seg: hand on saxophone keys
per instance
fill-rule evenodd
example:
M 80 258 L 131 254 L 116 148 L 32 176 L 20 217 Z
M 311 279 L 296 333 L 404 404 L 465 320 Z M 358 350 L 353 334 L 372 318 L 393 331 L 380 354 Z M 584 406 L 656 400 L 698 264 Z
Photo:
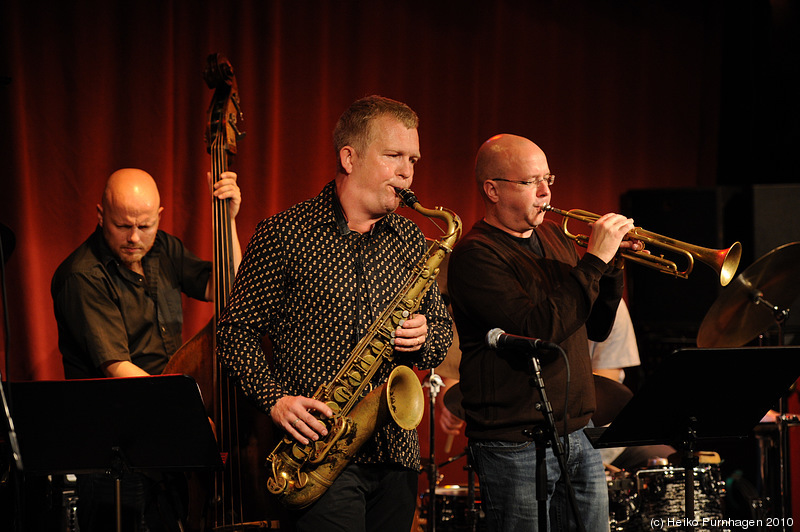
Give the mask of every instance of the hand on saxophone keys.
M 333 411 L 323 402 L 303 396 L 284 396 L 276 402 L 270 411 L 270 415 L 274 423 L 285 430 L 290 436 L 304 445 L 308 444 L 312 441 L 316 441 L 329 434 L 325 424 L 315 417 L 315 411 L 327 418 L 333 416 Z
M 426 317 L 422 314 L 413 314 L 410 318 L 404 321 L 394 332 L 394 347 L 396 351 L 403 352 L 414 352 L 419 350 L 424 344 L 426 340 L 428 330 Z

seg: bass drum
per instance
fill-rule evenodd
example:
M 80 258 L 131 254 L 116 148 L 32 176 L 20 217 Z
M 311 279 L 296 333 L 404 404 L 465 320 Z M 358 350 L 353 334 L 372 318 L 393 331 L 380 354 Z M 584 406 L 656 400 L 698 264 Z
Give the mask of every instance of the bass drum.
M 475 486 L 474 510 L 471 511 L 467 487 L 458 485 L 446 485 L 435 488 L 435 510 L 436 514 L 435 521 L 435 530 L 442 532 L 468 532 L 473 530 L 486 531 L 484 516 L 481 508 L 479 487 Z M 427 525 L 429 517 L 430 501 L 430 491 L 420 495 L 420 515 Z M 471 526 L 475 522 L 475 527 Z
M 636 494 L 638 509 L 638 531 L 653 530 L 653 519 L 658 520 L 660 530 L 675 530 L 684 529 L 686 514 L 685 509 L 684 468 L 678 467 L 663 467 L 636 471 Z M 702 464 L 694 468 L 694 515 L 697 522 L 696 530 L 723 532 L 730 530 L 711 525 L 714 521 L 718 522 L 723 519 L 723 498 L 725 494 L 725 485 L 721 478 L 719 467 L 714 464 Z
M 609 528 L 611 532 L 625 532 L 638 530 L 638 522 L 637 518 L 638 502 L 636 491 L 636 479 L 626 470 L 610 471 L 606 469 L 606 479 L 608 487 L 609 505 Z

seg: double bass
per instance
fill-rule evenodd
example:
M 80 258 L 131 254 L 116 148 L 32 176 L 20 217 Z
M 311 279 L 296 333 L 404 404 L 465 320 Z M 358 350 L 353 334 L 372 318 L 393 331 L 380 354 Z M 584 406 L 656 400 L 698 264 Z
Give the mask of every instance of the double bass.
M 212 204 L 214 299 L 215 317 L 173 355 L 163 373 L 181 373 L 191 375 L 200 387 L 207 412 L 213 424 L 224 467 L 210 478 L 197 475 L 189 478 L 189 513 L 186 524 L 188 530 L 239 531 L 265 530 L 279 528 L 279 522 L 267 519 L 278 512 L 262 488 L 266 481 L 266 471 L 259 459 L 265 455 L 270 436 L 271 426 L 269 418 L 246 400 L 217 360 L 215 346 L 215 326 L 228 300 L 233 284 L 234 275 L 232 222 L 228 207 L 229 200 L 213 197 Z M 237 143 L 244 135 L 238 128 L 237 121 L 241 116 L 238 88 L 231 63 L 223 56 L 217 53 L 208 57 L 204 78 L 208 86 L 215 91 L 209 107 L 205 137 L 211 160 L 212 187 L 229 168 L 237 151 Z

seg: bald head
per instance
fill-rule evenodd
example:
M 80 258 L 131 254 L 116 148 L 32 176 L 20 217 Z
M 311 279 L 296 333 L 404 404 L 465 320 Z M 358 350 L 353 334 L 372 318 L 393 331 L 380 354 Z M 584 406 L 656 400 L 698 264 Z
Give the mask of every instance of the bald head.
M 527 138 L 508 134 L 503 134 L 490 137 L 480 148 L 476 158 L 475 177 L 485 205 L 484 221 L 517 237 L 527 238 L 535 227 L 542 223 L 544 215 L 541 207 L 550 201 L 550 191 L 546 176 L 550 174 L 546 157 L 542 149 Z
M 108 178 L 101 202 L 97 207 L 98 224 L 102 227 L 104 238 L 110 249 L 128 268 L 141 273 L 141 260 L 153 246 L 158 228 L 161 213 L 160 196 L 155 181 L 148 173 L 138 169 L 127 168 L 116 171 Z
M 160 195 L 156 184 L 152 176 L 143 170 L 132 168 L 125 168 L 116 171 L 108 178 L 102 199 L 103 208 L 122 208 L 127 210 L 131 208 L 154 209 L 160 208 Z
M 523 177 L 511 177 L 519 174 L 528 159 L 535 157 L 545 158 L 544 152 L 534 143 L 528 139 L 520 136 L 509 134 L 498 134 L 485 141 L 477 153 L 475 171 L 475 175 L 479 188 L 484 195 L 483 185 L 486 180 L 496 178 L 519 179 L 526 179 Z

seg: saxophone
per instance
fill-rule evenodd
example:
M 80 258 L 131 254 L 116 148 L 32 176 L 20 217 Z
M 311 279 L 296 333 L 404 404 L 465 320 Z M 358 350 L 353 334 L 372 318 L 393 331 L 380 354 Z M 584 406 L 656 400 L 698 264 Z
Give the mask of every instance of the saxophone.
M 402 203 L 429 218 L 439 218 L 447 223 L 447 233 L 439 240 L 433 242 L 411 273 L 404 286 L 351 352 L 346 363 L 338 372 L 332 381 L 319 387 L 312 397 L 327 404 L 333 412 L 332 418 L 318 417 L 329 429 L 326 438 L 304 445 L 287 436 L 282 439 L 266 459 L 271 475 L 267 480 L 267 490 L 276 495 L 285 506 L 297 509 L 306 507 L 321 497 L 364 443 L 371 437 L 375 430 L 393 419 L 404 430 L 414 429 L 420 423 L 424 409 L 424 397 L 418 377 L 410 367 L 398 365 L 390 374 L 386 382 L 373 390 L 371 380 L 383 362 L 394 360 L 393 331 L 420 308 L 423 297 L 438 275 L 440 264 L 461 236 L 461 220 L 455 213 L 441 207 L 427 209 L 421 206 L 412 190 L 395 188 Z

